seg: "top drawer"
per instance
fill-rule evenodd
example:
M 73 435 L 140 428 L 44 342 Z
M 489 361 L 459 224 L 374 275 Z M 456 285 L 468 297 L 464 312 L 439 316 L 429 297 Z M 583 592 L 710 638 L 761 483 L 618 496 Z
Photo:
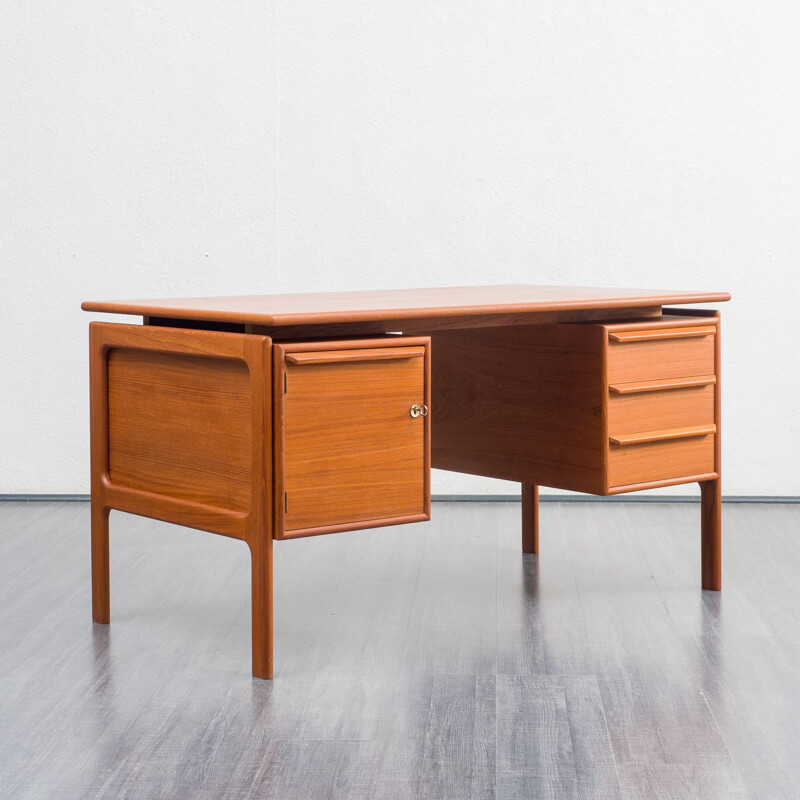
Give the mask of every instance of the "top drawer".
M 637 329 L 633 330 L 609 330 L 608 357 L 608 380 L 610 384 L 699 376 L 713 375 L 715 370 L 714 359 L 714 344 L 715 326 L 698 324 L 693 326 Z

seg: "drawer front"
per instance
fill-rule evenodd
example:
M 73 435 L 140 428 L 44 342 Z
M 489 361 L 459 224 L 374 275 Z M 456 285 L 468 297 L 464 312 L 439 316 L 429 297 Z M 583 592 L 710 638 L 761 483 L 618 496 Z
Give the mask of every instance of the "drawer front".
M 660 338 L 624 341 L 609 340 L 608 355 L 608 379 L 611 384 L 714 374 L 714 333 L 702 335 L 676 338 Z
M 610 444 L 608 458 L 608 482 L 610 488 L 633 484 L 672 479 L 714 473 L 714 434 L 687 438 L 623 445 Z
M 611 393 L 609 397 L 608 414 L 608 429 L 610 435 L 639 433 L 652 430 L 676 429 L 710 424 L 714 424 L 714 398 L 715 386 L 710 384 L 685 388 L 645 391 L 626 394 Z
M 429 416 L 411 416 L 410 407 L 428 405 L 428 344 L 404 346 L 393 340 L 391 346 L 286 352 L 283 364 L 285 384 L 278 397 L 282 461 L 275 501 L 282 502 L 276 532 L 278 538 L 307 535 L 428 518 L 429 510 Z

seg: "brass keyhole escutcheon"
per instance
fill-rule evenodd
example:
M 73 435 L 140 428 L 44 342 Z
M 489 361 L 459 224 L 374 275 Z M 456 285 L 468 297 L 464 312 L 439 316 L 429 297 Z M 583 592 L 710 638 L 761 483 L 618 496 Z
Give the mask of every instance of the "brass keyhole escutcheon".
M 421 405 L 415 404 L 410 407 L 410 415 L 412 418 L 416 418 L 420 416 L 425 417 L 428 415 L 428 408 L 425 404 Z

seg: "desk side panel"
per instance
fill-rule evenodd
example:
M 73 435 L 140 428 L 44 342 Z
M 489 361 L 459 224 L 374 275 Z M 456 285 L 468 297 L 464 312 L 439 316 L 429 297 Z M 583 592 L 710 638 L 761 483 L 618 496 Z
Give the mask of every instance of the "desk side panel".
M 250 375 L 244 361 L 179 354 L 112 348 L 108 357 L 109 425 L 109 473 L 111 481 L 116 484 L 236 511 L 247 511 L 250 503 L 252 434 L 251 421 Z
M 432 334 L 432 467 L 564 489 L 600 494 L 604 493 L 604 444 L 606 407 L 604 393 L 604 335 L 601 327 L 563 324 L 510 329 L 502 328 Z
M 93 323 L 92 351 L 98 377 L 92 385 L 93 435 L 105 453 L 93 461 L 93 492 L 103 496 L 105 506 L 251 541 L 265 536 L 262 530 L 271 514 L 270 434 L 271 396 L 269 390 L 271 340 L 267 337 L 223 332 L 161 329 L 155 327 Z

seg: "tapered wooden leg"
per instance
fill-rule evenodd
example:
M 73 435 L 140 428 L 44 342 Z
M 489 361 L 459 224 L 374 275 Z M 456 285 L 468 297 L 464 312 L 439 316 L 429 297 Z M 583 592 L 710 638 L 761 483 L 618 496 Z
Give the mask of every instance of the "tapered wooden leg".
M 102 501 L 93 497 L 91 504 L 91 565 L 92 587 L 92 615 L 95 622 L 106 624 L 110 622 L 110 573 L 109 550 L 109 509 L 103 506 Z
M 521 488 L 522 498 L 522 549 L 524 553 L 539 554 L 539 508 L 538 485 L 523 483 Z
M 273 678 L 273 603 L 272 599 L 273 545 L 272 538 L 266 536 L 256 544 L 250 544 L 251 555 L 252 593 L 252 672 L 255 677 L 269 679 Z
M 721 491 L 719 479 L 700 482 L 701 494 L 701 538 L 702 584 L 703 589 L 719 591 L 721 587 Z

